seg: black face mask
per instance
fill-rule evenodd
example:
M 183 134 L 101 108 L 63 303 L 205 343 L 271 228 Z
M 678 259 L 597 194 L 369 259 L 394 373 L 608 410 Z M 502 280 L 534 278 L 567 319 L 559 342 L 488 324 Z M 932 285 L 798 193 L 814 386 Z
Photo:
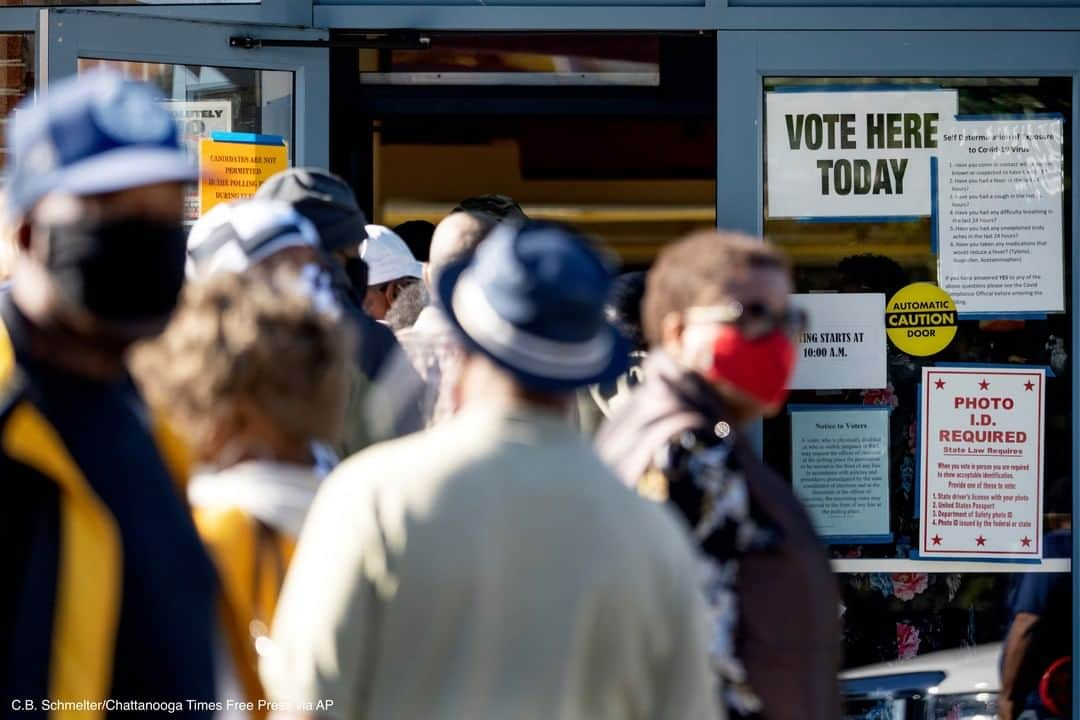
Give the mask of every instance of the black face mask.
M 129 218 L 96 225 L 75 224 L 51 227 L 50 232 L 50 249 L 48 263 L 50 273 L 68 298 L 102 320 L 117 323 L 161 321 L 175 309 L 183 282 L 186 253 L 186 234 L 182 225 L 139 218 Z

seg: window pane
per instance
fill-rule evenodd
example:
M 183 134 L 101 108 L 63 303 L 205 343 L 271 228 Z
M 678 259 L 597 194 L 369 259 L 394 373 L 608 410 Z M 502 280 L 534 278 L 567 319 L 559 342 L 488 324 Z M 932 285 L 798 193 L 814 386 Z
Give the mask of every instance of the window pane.
M 1071 156 L 1072 91 L 1070 78 L 767 78 L 766 93 L 836 89 L 874 91 L 932 85 L 957 91 L 958 114 L 968 116 L 1060 115 L 1064 120 L 1062 155 L 1064 176 L 1062 249 L 1065 312 L 1029 317 L 960 318 L 955 339 L 939 354 L 918 358 L 887 343 L 886 386 L 850 389 L 812 388 L 793 391 L 789 402 L 794 405 L 835 405 L 888 407 L 888 531 L 873 538 L 837 538 L 828 548 L 833 559 L 912 559 L 920 538 L 918 454 L 920 408 L 916 388 L 922 381 L 922 368 L 942 364 L 1046 367 L 1042 527 L 1047 531 L 1045 558 L 1070 556 L 1071 518 L 1072 379 L 1068 354 L 1073 346 L 1071 214 Z M 845 609 L 845 658 L 849 668 L 1002 640 L 1010 618 L 1009 592 L 1014 579 L 989 562 L 983 574 L 950 574 L 918 572 L 919 565 L 912 563 L 913 573 L 854 573 L 840 575 Z M 937 258 L 929 213 L 882 213 L 883 217 L 771 218 L 765 190 L 765 236 L 785 249 L 793 260 L 797 293 L 874 293 L 889 298 L 900 288 L 918 281 L 937 282 Z M 792 478 L 792 418 L 786 413 L 764 423 L 764 454 L 770 465 Z M 801 131 L 793 125 L 782 130 L 784 141 Z
M 33 91 L 34 86 L 33 33 L 1 33 L 0 38 L 0 101 L 0 117 L 4 130 L 3 139 L 0 143 L 0 169 L 7 165 L 7 149 L 6 130 L 9 117 L 16 105 L 26 96 Z
M 199 140 L 215 132 L 250 133 L 281 136 L 291 150 L 293 135 L 293 73 L 286 71 L 271 71 L 243 68 L 164 64 L 79 58 L 79 73 L 103 66 L 133 78 L 153 83 L 161 89 L 168 105 L 181 127 L 181 132 L 193 156 L 197 157 Z M 193 221 L 198 218 L 198 190 L 193 186 L 188 193 L 186 220 Z

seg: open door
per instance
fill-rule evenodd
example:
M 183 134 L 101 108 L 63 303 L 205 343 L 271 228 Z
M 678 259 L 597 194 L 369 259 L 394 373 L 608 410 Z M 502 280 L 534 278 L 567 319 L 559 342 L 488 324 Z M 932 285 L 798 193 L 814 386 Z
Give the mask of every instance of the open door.
M 160 87 L 192 146 L 214 132 L 248 133 L 282 136 L 288 145 L 291 165 L 327 166 L 329 161 L 328 136 L 329 78 L 327 31 L 237 23 L 169 19 L 115 11 L 90 11 L 63 9 L 42 9 L 38 21 L 39 92 L 48 92 L 49 81 L 104 66 Z

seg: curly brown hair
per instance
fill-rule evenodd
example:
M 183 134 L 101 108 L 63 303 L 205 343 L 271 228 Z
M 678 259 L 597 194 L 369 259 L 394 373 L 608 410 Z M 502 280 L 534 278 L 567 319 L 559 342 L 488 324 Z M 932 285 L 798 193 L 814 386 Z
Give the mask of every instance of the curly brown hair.
M 250 403 L 289 440 L 336 442 L 341 434 L 349 391 L 349 335 L 338 321 L 315 308 L 310 298 L 301 292 L 296 272 L 282 268 L 272 273 L 256 268 L 241 274 L 225 273 L 186 287 L 176 314 L 162 335 L 134 349 L 131 367 L 151 406 L 164 413 L 197 453 L 206 447 L 215 428 L 223 422 L 238 402 Z
M 728 297 L 732 285 L 750 270 L 771 268 L 789 272 L 789 263 L 782 251 L 762 240 L 736 232 L 700 230 L 664 248 L 647 274 L 645 294 L 642 303 L 642 321 L 644 334 L 650 345 L 657 346 L 661 341 L 661 328 L 663 320 L 668 314 L 683 312 L 690 307 L 718 302 Z

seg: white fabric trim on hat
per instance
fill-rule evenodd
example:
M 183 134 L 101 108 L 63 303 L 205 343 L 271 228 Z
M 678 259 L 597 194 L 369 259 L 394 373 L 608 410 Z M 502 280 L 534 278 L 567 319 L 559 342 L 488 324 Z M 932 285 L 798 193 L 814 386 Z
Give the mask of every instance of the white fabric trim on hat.
M 459 278 L 451 299 L 454 315 L 462 328 L 471 339 L 503 361 L 531 374 L 560 380 L 587 377 L 601 373 L 609 365 L 614 343 L 613 335 L 604 328 L 594 339 L 579 343 L 556 341 L 530 333 L 514 325 L 498 315 L 481 288 L 471 279 L 467 270 Z
M 283 250 L 292 247 L 318 247 L 319 237 L 313 225 L 285 203 L 271 200 L 248 199 L 216 206 L 196 222 L 189 233 L 188 244 L 189 257 L 188 278 L 209 277 L 220 272 L 242 272 Z M 198 258 L 199 248 L 225 226 L 230 226 L 235 237 L 216 249 L 208 249 L 211 253 Z M 262 233 L 273 232 L 275 228 L 292 229 L 251 249 L 245 249 L 242 241 L 254 239 Z
M 208 259 L 205 264 L 194 263 L 196 276 L 208 277 L 224 272 L 241 273 L 255 266 L 279 252 L 292 247 L 305 247 L 310 246 L 302 236 L 295 233 L 288 233 L 274 240 L 261 245 L 249 255 L 244 251 L 239 242 L 234 240 L 225 244 Z

